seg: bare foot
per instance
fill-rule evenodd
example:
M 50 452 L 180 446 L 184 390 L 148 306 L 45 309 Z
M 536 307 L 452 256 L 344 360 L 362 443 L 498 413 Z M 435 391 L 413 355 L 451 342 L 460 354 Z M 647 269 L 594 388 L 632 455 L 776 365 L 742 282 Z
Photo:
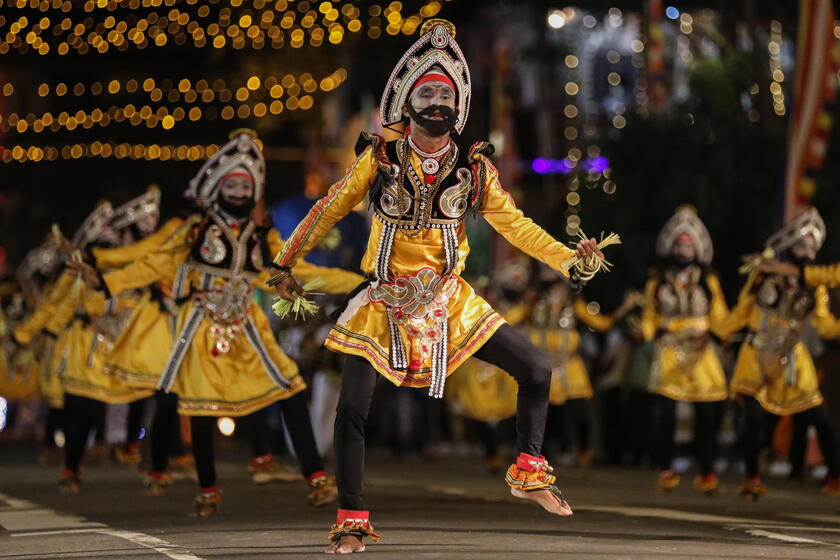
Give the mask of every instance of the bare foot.
M 365 546 L 361 539 L 352 535 L 344 535 L 337 541 L 330 544 L 324 551 L 328 554 L 345 554 L 365 551 Z
M 537 490 L 525 491 L 511 487 L 511 494 L 516 497 L 530 500 L 537 503 L 550 513 L 562 516 L 571 516 L 573 512 L 569 504 L 558 495 L 548 488 L 544 488 Z

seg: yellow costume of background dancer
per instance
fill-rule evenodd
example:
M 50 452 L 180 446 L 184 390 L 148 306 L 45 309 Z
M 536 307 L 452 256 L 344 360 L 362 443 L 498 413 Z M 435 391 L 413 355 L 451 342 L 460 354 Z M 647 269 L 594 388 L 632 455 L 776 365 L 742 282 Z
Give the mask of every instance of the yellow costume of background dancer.
M 270 327 L 269 320 L 252 297 L 255 289 L 271 290 L 265 283 L 269 276 L 263 265 L 262 242 L 271 250 L 279 250 L 282 242 L 276 230 L 258 231 L 254 222 L 230 223 L 209 207 L 204 215 L 193 215 L 160 247 L 129 266 L 102 275 L 111 295 L 161 282 L 173 285 L 172 299 L 182 302 L 175 325 L 176 340 L 174 346 L 162 332 L 159 320 L 148 323 L 158 331 L 143 346 L 160 344 L 157 354 L 164 357 L 164 363 L 150 357 L 146 379 L 158 374 L 157 388 L 177 393 L 179 413 L 192 416 L 243 416 L 298 393 L 306 387 L 295 362 L 282 351 Z M 229 154 L 220 153 L 205 164 L 209 173 L 200 172 L 196 181 L 215 194 L 195 193 L 195 197 L 215 200 L 219 180 L 239 165 L 248 169 L 257 184 L 254 197 L 258 201 L 262 196 L 263 171 L 262 156 L 250 136 L 241 133 L 224 148 Z M 323 291 L 330 293 L 347 293 L 362 282 L 360 275 L 338 269 L 319 267 L 301 262 L 294 271 L 306 280 L 320 276 L 324 281 Z M 150 335 L 143 324 L 135 324 L 130 331 L 132 337 Z M 131 346 L 131 339 L 119 342 Z
M 808 289 L 801 287 L 796 279 L 775 275 L 764 275 L 752 272 L 740 294 L 738 302 L 719 329 L 720 336 L 727 336 L 745 327 L 749 327 L 750 335 L 742 345 L 737 360 L 731 386 L 733 392 L 755 397 L 765 410 L 778 415 L 794 414 L 820 405 L 823 401 L 815 368 L 809 352 L 801 340 L 801 332 L 814 307 L 813 293 Z M 816 210 L 812 209 L 769 239 L 767 245 L 779 251 L 786 250 L 797 240 L 810 236 L 815 239 L 818 250 L 825 237 L 825 227 Z
M 664 226 L 657 240 L 657 257 L 664 259 L 673 259 L 673 252 L 678 242 L 689 243 L 694 251 L 693 264 L 668 266 L 647 282 L 641 324 L 645 340 L 655 340 L 648 390 L 674 400 L 697 402 L 723 401 L 728 397 L 728 391 L 724 368 L 708 335 L 721 327 L 729 311 L 718 277 L 713 272 L 703 269 L 711 264 L 713 249 L 710 235 L 692 207 L 686 206 L 678 209 Z

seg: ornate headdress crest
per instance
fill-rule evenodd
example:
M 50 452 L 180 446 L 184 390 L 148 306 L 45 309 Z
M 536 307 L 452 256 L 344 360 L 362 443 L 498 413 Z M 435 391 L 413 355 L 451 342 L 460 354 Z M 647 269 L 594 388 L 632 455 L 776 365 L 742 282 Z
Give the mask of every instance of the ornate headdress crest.
M 73 236 L 72 245 L 78 249 L 84 249 L 91 243 L 98 239 L 107 225 L 113 212 L 111 204 L 107 201 L 101 201 L 94 210 L 84 221 Z
M 159 216 L 161 194 L 160 189 L 155 185 L 151 185 L 145 193 L 135 198 L 116 208 L 113 212 L 109 220 L 109 225 L 116 230 L 121 230 L 132 224 L 136 223 L 145 217 L 151 215 Z
M 452 23 L 442 19 L 430 19 L 421 26 L 421 36 L 401 58 L 392 72 L 382 96 L 380 108 L 380 116 L 383 126 L 390 126 L 399 123 L 403 118 L 402 108 L 407 102 L 415 82 L 431 68 L 437 66 L 447 73 L 455 86 L 458 114 L 454 129 L 459 133 L 463 130 L 469 111 L 471 92 L 471 81 L 469 69 L 463 54 L 455 39 L 455 27 Z
M 765 243 L 765 248 L 771 249 L 777 254 L 793 246 L 805 237 L 809 235 L 813 236 L 816 242 L 816 249 L 819 250 L 824 242 L 826 237 L 826 229 L 825 224 L 820 214 L 816 208 L 813 207 L 797 215 L 794 219 L 770 237 Z
M 32 284 L 32 280 L 38 275 L 45 277 L 51 276 L 59 267 L 62 263 L 63 259 L 54 240 L 50 239 L 28 252 L 16 269 L 15 276 L 18 283 L 25 289 Z
M 705 266 L 711 264 L 713 256 L 713 245 L 711 237 L 703 222 L 698 216 L 694 207 L 688 205 L 679 207 L 675 213 L 664 225 L 658 236 L 656 244 L 656 254 L 660 257 L 666 257 L 670 256 L 677 241 L 680 237 L 687 236 L 691 241 L 695 249 L 697 261 Z
M 231 140 L 221 147 L 218 152 L 206 161 L 190 182 L 189 188 L 184 192 L 184 197 L 195 201 L 198 206 L 206 207 L 211 205 L 217 199 L 220 179 L 238 167 L 245 169 L 254 179 L 254 200 L 259 201 L 263 196 L 265 181 L 265 161 L 262 151 L 255 141 L 257 133 L 248 129 L 239 129 L 232 132 L 230 136 Z

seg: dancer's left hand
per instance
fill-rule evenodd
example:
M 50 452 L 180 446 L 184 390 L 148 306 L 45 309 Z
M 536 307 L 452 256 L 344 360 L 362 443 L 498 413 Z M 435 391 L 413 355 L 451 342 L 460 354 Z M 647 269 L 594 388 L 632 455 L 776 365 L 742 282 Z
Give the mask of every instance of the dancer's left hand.
M 604 258 L 604 255 L 598 247 L 598 242 L 594 237 L 589 239 L 584 239 L 577 243 L 575 252 L 577 257 L 581 259 L 596 255 L 601 258 Z

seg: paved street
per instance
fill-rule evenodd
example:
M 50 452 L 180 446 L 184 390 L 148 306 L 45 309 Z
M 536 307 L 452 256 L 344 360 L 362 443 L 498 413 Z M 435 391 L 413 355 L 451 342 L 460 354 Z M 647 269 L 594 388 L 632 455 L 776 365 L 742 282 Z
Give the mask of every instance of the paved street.
M 738 478 L 728 478 L 722 494 L 712 499 L 698 495 L 687 481 L 670 496 L 653 493 L 653 472 L 627 469 L 596 469 L 588 475 L 572 468 L 561 472 L 562 485 L 577 513 L 570 519 L 559 519 L 543 513 L 541 509 L 510 497 L 500 478 L 487 476 L 479 459 L 462 458 L 430 462 L 421 458 L 396 461 L 385 455 L 372 455 L 367 489 L 376 527 L 384 536 L 380 543 L 367 546 L 369 558 L 467 559 L 622 558 L 634 559 L 717 558 L 819 559 L 840 557 L 840 500 L 821 495 L 815 485 L 796 485 L 773 478 L 770 496 L 757 504 L 742 502 L 737 496 Z M 334 520 L 334 508 L 314 509 L 305 505 L 306 488 L 299 482 L 258 487 L 252 484 L 238 455 L 222 450 L 219 470 L 226 503 L 215 518 L 199 519 L 187 515 L 196 487 L 189 481 L 176 482 L 167 496 L 154 498 L 143 495 L 140 476 L 128 468 L 109 465 L 90 466 L 85 470 L 83 492 L 78 495 L 60 495 L 55 488 L 56 469 L 36 466 L 34 450 L 1 444 L 0 451 L 0 559 L 99 558 L 130 558 L 187 560 L 210 559 L 300 558 L 321 556 L 328 526 Z

